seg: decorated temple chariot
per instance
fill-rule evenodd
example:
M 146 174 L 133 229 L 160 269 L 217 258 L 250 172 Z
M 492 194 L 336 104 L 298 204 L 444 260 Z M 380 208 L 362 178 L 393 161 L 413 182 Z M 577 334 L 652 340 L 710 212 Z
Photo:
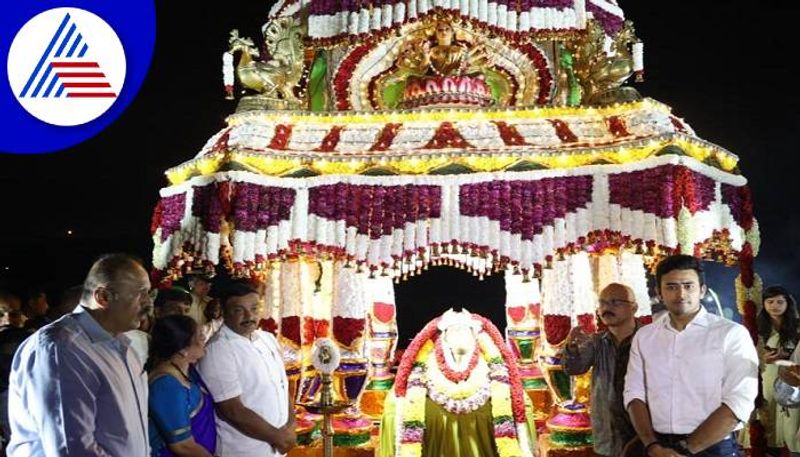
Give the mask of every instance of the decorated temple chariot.
M 170 185 L 162 189 L 152 221 L 154 280 L 165 286 L 188 272 L 225 273 L 254 280 L 263 287 L 263 327 L 279 335 L 295 402 L 310 405 L 319 395 L 319 377 L 309 359 L 317 338 L 331 337 L 342 353 L 333 381 L 336 397 L 353 405 L 334 419 L 334 444 L 354 455 L 436 455 L 428 440 L 442 423 L 433 416 L 485 415 L 489 427 L 484 431 L 497 456 L 592 456 L 588 377 L 570 378 L 560 369 L 560 350 L 572 326 L 595 332 L 597 292 L 611 282 L 625 282 L 635 290 L 642 322 L 650 320 L 647 273 L 665 254 L 684 253 L 740 267 L 738 308 L 754 331 L 759 282 L 752 267 L 760 243 L 747 181 L 740 173 L 736 154 L 700 138 L 669 106 L 645 97 L 627 83 L 644 78 L 643 44 L 615 0 L 280 0 L 266 10 L 262 36 L 248 37 L 232 30 L 222 59 L 225 96 L 235 100 L 236 109 L 193 157 L 165 172 Z M 461 267 L 477 276 L 504 275 L 506 288 L 505 335 L 483 316 L 442 311 L 443 315 L 423 329 L 395 367 L 398 326 L 393 284 L 437 266 Z M 293 456 L 313 451 L 319 416 L 298 405 L 301 445 Z M 466 378 L 448 374 L 437 354 L 442 345 L 463 349 Z M 475 336 L 468 348 L 445 336 L 452 325 Z

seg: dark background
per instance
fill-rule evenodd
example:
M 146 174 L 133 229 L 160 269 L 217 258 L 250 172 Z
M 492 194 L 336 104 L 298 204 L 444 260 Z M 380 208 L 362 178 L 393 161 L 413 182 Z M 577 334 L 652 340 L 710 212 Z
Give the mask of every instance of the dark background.
M 221 61 L 230 28 L 239 28 L 243 35 L 256 37 L 269 9 L 269 2 L 196 2 L 158 1 L 156 51 L 147 79 L 135 101 L 116 122 L 92 140 L 59 153 L 42 155 L 0 155 L 0 287 L 21 291 L 38 285 L 55 294 L 67 286 L 81 282 L 94 256 L 107 251 L 128 251 L 150 260 L 149 220 L 160 189 L 166 185 L 163 171 L 194 156 L 209 137 L 221 128 L 235 105 L 223 99 Z M 755 266 L 767 283 L 783 283 L 791 289 L 800 288 L 797 234 L 800 223 L 796 193 L 798 179 L 795 137 L 800 128 L 796 65 L 798 3 L 773 1 L 698 1 L 660 2 L 619 0 L 645 44 L 646 82 L 636 86 L 643 94 L 668 104 L 704 138 L 739 154 L 742 173 L 750 179 L 763 238 L 762 249 Z M 398 287 L 399 318 L 423 322 L 443 311 L 445 305 L 456 304 L 498 315 L 494 322 L 502 322 L 503 282 L 500 277 L 480 282 L 460 270 L 437 268 Z M 733 305 L 733 272 L 712 266 L 710 281 L 727 305 Z

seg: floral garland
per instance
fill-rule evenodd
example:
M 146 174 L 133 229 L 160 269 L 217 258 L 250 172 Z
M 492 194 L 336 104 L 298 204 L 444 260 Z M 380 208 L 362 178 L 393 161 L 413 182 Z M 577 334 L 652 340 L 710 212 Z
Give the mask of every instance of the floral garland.
M 319 338 L 323 338 L 327 337 L 329 333 L 330 323 L 327 319 L 318 319 L 308 316 L 303 316 L 303 341 L 306 343 L 311 343 L 315 341 Z
M 470 148 L 474 148 L 464 138 L 462 134 L 449 122 L 443 122 L 437 129 L 432 137 L 424 147 L 428 149 L 455 148 L 463 149 Z
M 289 140 L 292 136 L 293 124 L 279 124 L 276 125 L 274 134 L 268 146 L 268 149 L 277 150 L 286 150 L 288 146 Z
M 616 36 L 622 29 L 624 24 L 624 20 L 621 16 L 615 15 L 595 4 L 595 2 L 590 1 L 586 3 L 586 11 L 591 13 L 594 19 L 599 23 L 608 36 Z
M 353 342 L 362 337 L 365 329 L 365 318 L 352 318 L 337 316 L 333 316 L 333 333 L 336 341 L 341 344 L 346 348 L 351 348 Z
M 574 134 L 567 123 L 559 119 L 553 119 L 549 121 L 553 126 L 559 139 L 564 143 L 574 143 L 578 141 L 578 137 Z
M 627 137 L 631 135 L 628 130 L 624 119 L 618 116 L 611 116 L 606 119 L 608 130 L 616 137 Z
M 434 345 L 434 351 L 424 360 L 425 364 L 429 369 L 427 379 L 428 387 L 439 392 L 448 392 L 451 398 L 458 400 L 473 396 L 485 383 L 486 376 L 489 376 L 488 366 L 482 358 L 478 358 L 478 362 L 474 369 L 464 381 L 455 382 L 448 378 L 444 372 L 445 365 L 440 365 L 435 356 L 435 347 L 441 338 L 440 337 Z
M 351 51 L 342 61 L 336 71 L 333 80 L 334 99 L 338 110 L 347 110 L 352 108 L 350 103 L 349 84 L 350 78 L 359 62 L 367 55 L 374 45 L 372 41 L 366 41 L 365 43 Z
M 478 346 L 475 346 L 473 353 L 466 368 L 462 371 L 456 371 L 446 362 L 444 350 L 441 338 L 437 338 L 435 345 L 435 356 L 437 367 L 445 376 L 449 380 L 454 383 L 458 383 L 467 380 L 477 365 L 478 364 L 479 354 Z
M 539 87 L 539 92 L 536 103 L 540 105 L 546 104 L 550 99 L 553 89 L 553 77 L 551 73 L 547 59 L 543 52 L 538 47 L 531 43 L 523 43 L 516 47 L 527 56 L 533 62 L 537 75 Z
M 354 113 L 348 112 L 293 114 L 276 117 L 271 114 L 234 114 L 228 120 L 229 126 L 212 137 L 193 160 L 166 171 L 171 183 L 181 182 L 196 173 L 206 174 L 218 170 L 223 163 L 231 160 L 248 162 L 267 174 L 282 175 L 289 169 L 308 164 L 324 174 L 359 173 L 358 167 L 388 159 L 400 171 L 409 169 L 407 150 L 422 148 L 442 122 L 450 121 L 466 135 L 478 135 L 481 139 L 472 138 L 477 149 L 447 151 L 446 157 L 468 159 L 472 154 L 492 150 L 493 154 L 485 159 L 497 160 L 504 151 L 540 162 L 548 168 L 561 168 L 575 166 L 567 157 L 583 157 L 588 164 L 598 160 L 598 155 L 610 163 L 631 162 L 660 152 L 665 146 L 676 145 L 690 156 L 724 170 L 733 171 L 738 159 L 725 150 L 695 138 L 691 131 L 681 132 L 670 120 L 669 108 L 652 101 L 643 101 L 589 113 L 571 108 L 532 108 L 486 109 L 481 111 L 481 120 L 477 120 L 473 110 L 401 111 Z M 510 122 L 533 148 L 551 149 L 560 142 L 553 128 L 545 128 L 553 119 L 563 119 L 578 138 L 578 150 L 557 152 L 550 160 L 530 150 L 506 145 L 490 121 Z M 375 146 L 373 142 L 388 122 L 404 124 L 386 155 L 362 154 Z M 326 133 L 336 125 L 345 126 L 337 152 L 330 153 L 312 151 L 321 145 Z M 608 128 L 605 118 L 614 114 L 625 121 L 631 137 L 617 137 Z M 292 127 L 291 140 L 281 148 L 270 148 L 273 138 L 285 138 L 288 127 Z M 441 155 L 442 151 L 428 151 L 427 160 Z M 414 172 L 423 174 L 430 166 Z M 420 157 L 414 153 L 415 162 Z M 350 163 L 341 164 L 337 159 Z
M 399 367 L 395 387 L 395 394 L 397 398 L 397 412 L 396 455 L 403 457 L 416 457 L 421 455 L 425 428 L 425 401 L 430 395 L 432 400 L 452 411 L 467 412 L 479 408 L 486 400 L 476 377 L 464 387 L 459 386 L 458 396 L 462 399 L 440 397 L 439 392 L 447 389 L 442 383 L 451 383 L 443 373 L 437 375 L 435 355 L 439 318 L 429 323 L 414 339 L 404 354 Z M 495 444 L 501 457 L 531 456 L 530 445 L 527 441 L 525 402 L 520 375 L 516 365 L 516 359 L 504 342 L 497 328 L 486 318 L 473 314 L 472 318 L 481 321 L 483 331 L 478 338 L 478 345 L 483 351 L 483 358 L 476 367 L 486 366 L 490 380 L 488 396 L 492 399 Z
M 492 121 L 497 127 L 499 134 L 505 145 L 510 146 L 522 146 L 526 144 L 525 140 L 513 125 L 509 125 L 507 122 L 503 121 Z
M 257 176 L 243 172 L 229 172 L 194 178 L 190 181 L 163 191 L 151 224 L 159 234 L 154 238 L 154 265 L 159 272 L 153 277 L 173 280 L 189 268 L 212 268 L 219 263 L 232 263 L 235 275 L 260 274 L 267 261 L 294 255 L 324 253 L 394 276 L 402 276 L 456 249 L 458 255 L 447 258 L 482 273 L 511 266 L 530 273 L 545 266 L 548 255 L 564 256 L 583 248 L 595 253 L 610 248 L 636 250 L 654 258 L 681 248 L 689 253 L 722 252 L 732 261 L 741 256 L 745 241 L 755 255 L 760 241 L 758 226 L 752 216 L 752 200 L 741 179 L 683 157 L 663 156 L 621 166 L 603 166 L 603 170 L 526 171 L 499 175 L 412 176 L 282 179 Z
M 341 133 L 345 126 L 334 126 L 326 135 L 323 140 L 320 146 L 314 149 L 315 151 L 322 152 L 331 152 L 335 150 L 339 142 Z
M 300 316 L 288 316 L 281 319 L 280 329 L 280 333 L 286 343 L 290 343 L 290 346 L 296 349 L 300 347 L 301 343 L 301 331 Z

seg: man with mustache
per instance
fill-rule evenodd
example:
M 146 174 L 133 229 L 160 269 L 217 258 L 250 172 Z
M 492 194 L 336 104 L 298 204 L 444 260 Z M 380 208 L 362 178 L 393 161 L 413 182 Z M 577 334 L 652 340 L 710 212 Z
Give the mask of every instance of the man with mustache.
M 220 457 L 270 457 L 283 455 L 296 445 L 295 425 L 293 405 L 288 396 L 288 385 L 281 348 L 274 336 L 257 328 L 259 296 L 248 283 L 236 282 L 222 289 L 219 299 L 223 307 L 223 325 L 207 344 L 205 357 L 198 363 L 198 369 L 214 400 L 217 412 L 217 433 L 218 437 L 216 455 Z
M 562 357 L 564 371 L 570 375 L 582 374 L 592 368 L 592 409 L 591 407 L 594 449 L 599 456 L 615 457 L 620 456 L 627 442 L 636 436 L 623 405 L 622 396 L 624 377 L 627 366 L 631 340 L 639 325 L 635 318 L 635 313 L 638 308 L 633 290 L 628 286 L 617 283 L 608 284 L 601 292 L 597 312 L 607 329 L 605 332 L 587 336 L 580 327 L 573 328 L 568 338 Z
M 758 390 L 758 357 L 752 340 L 745 327 L 722 317 L 710 314 L 702 307 L 700 301 L 706 292 L 703 269 L 698 259 L 685 255 L 676 255 L 663 259 L 656 268 L 657 290 L 668 311 L 668 315 L 637 332 L 632 342 L 624 392 L 624 401 L 636 431 L 650 457 L 698 456 L 707 457 L 735 457 L 741 455 L 733 435 L 750 417 Z
M 85 280 L 79 306 L 73 312 L 38 330 L 21 345 L 13 360 L 9 382 L 9 411 L 11 438 L 7 451 L 10 457 L 51 456 L 127 456 L 136 457 L 150 455 L 147 424 L 148 400 L 147 375 L 123 333 L 138 327 L 142 317 L 148 313 L 151 305 L 149 275 L 139 260 L 124 254 L 110 254 L 102 257 L 93 264 Z

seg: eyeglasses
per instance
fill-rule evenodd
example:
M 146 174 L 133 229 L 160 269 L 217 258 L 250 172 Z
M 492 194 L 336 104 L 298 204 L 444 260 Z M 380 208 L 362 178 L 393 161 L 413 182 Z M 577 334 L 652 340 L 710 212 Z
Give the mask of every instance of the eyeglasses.
M 601 306 L 606 306 L 617 307 L 619 306 L 632 304 L 635 302 L 621 299 L 617 299 L 605 300 L 602 299 L 598 301 Z

